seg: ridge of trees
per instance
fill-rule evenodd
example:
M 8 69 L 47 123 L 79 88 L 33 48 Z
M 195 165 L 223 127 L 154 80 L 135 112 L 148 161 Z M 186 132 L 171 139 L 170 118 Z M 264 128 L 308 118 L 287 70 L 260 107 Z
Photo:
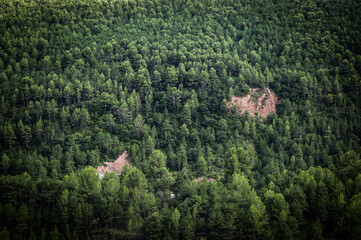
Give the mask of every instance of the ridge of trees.
M 361 126 L 361 92 L 360 5 L 357 0 L 263 1 L 234 0 L 158 1 L 40 1 L 0 0 L 0 23 L 0 239 L 102 239 L 107 238 L 194 239 L 203 238 L 232 239 L 236 238 L 255 239 L 357 239 L 360 234 Z M 276 113 L 264 120 L 228 111 L 227 102 L 232 95 L 243 96 L 255 87 L 272 89 L 283 100 Z M 120 176 L 108 174 L 100 181 L 93 168 L 116 157 L 124 151 L 128 151 L 132 166 L 126 167 Z M 213 177 L 216 181 L 191 184 L 191 180 L 200 176 Z

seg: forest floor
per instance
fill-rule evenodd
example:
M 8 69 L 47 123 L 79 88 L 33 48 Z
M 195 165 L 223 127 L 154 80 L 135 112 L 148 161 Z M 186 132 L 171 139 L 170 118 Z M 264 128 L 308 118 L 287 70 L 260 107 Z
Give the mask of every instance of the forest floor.
M 198 183 L 199 182 L 203 182 L 208 181 L 209 182 L 213 182 L 216 180 L 213 178 L 208 178 L 204 176 L 202 176 L 196 179 L 194 179 L 193 178 L 192 183 L 194 182 Z
M 93 233 L 95 236 L 99 236 L 99 239 L 104 239 L 104 236 L 108 236 L 111 238 L 109 239 L 122 240 L 126 240 L 130 239 L 135 240 L 145 239 L 145 237 L 142 233 L 134 231 L 135 232 L 130 232 L 125 230 L 121 230 L 113 228 L 109 228 L 105 229 L 102 229 Z
M 263 118 L 267 118 L 268 115 L 272 113 L 276 113 L 276 105 L 281 103 L 276 94 L 272 92 L 269 88 L 264 89 L 258 88 L 251 88 L 250 93 L 243 97 L 232 96 L 231 100 L 227 103 L 230 110 L 233 108 L 233 104 L 235 104 L 240 114 L 243 114 L 247 109 L 250 116 L 256 116 L 256 111 L 259 117 Z
M 125 150 L 123 153 L 124 154 L 119 155 L 118 159 L 113 162 L 105 162 L 106 166 L 99 166 L 96 170 L 96 171 L 100 178 L 101 179 L 103 178 L 106 172 L 110 172 L 108 173 L 114 172 L 118 175 L 120 175 L 121 172 L 123 167 L 127 164 L 129 164 L 128 160 L 127 159 L 128 154 Z

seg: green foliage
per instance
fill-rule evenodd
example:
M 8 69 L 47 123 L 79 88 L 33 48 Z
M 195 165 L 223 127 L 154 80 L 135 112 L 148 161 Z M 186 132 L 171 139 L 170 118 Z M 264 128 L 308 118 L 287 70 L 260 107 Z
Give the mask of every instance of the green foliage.
M 1 0 L 0 13 L 0 239 L 96 239 L 101 238 L 208 239 L 355 239 L 360 237 L 361 145 L 361 82 L 360 5 L 357 0 L 263 1 L 205 1 L 163 1 L 35 1 Z M 281 99 L 276 112 L 265 119 L 253 118 L 247 110 L 238 114 L 236 108 L 229 109 L 227 102 L 233 95 L 244 96 L 250 93 L 250 88 L 260 88 L 255 94 L 263 94 L 265 88 L 271 89 Z M 125 166 L 120 176 L 107 173 L 101 180 L 94 168 L 126 151 L 131 166 Z M 191 181 L 203 176 L 203 181 Z

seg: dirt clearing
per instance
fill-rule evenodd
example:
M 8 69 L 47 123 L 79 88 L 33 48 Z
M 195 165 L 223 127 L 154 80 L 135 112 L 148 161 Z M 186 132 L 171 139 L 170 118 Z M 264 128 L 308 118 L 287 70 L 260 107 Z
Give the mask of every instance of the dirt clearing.
M 102 179 L 107 171 L 108 173 L 114 172 L 118 175 L 120 175 L 121 172 L 123 167 L 127 164 L 129 164 L 129 163 L 126 159 L 128 155 L 128 154 L 126 151 L 118 157 L 118 159 L 113 162 L 105 162 L 106 166 L 99 166 L 96 170 L 97 174 L 98 174 L 100 179 Z
M 202 176 L 196 179 L 193 179 L 191 183 L 195 182 L 196 183 L 202 183 L 206 181 L 210 182 L 214 182 L 216 180 L 213 178 L 208 178 L 204 176 Z
M 255 116 L 256 111 L 261 118 L 261 119 L 265 118 L 272 113 L 276 113 L 276 105 L 281 103 L 276 94 L 272 92 L 269 88 L 264 89 L 258 88 L 251 88 L 249 94 L 243 97 L 238 97 L 232 96 L 231 100 L 227 104 L 230 110 L 233 108 L 234 103 L 237 107 L 238 111 L 242 114 L 247 110 L 248 110 L 250 116 Z

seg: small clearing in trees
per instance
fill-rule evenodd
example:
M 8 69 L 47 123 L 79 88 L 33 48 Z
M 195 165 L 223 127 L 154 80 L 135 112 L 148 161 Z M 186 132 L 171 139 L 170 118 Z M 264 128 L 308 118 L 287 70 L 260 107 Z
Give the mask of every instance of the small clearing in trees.
M 276 105 L 281 103 L 276 94 L 272 92 L 269 88 L 264 89 L 258 88 L 251 88 L 250 93 L 243 97 L 232 96 L 231 100 L 227 104 L 231 112 L 234 104 L 237 106 L 238 112 L 239 110 L 242 115 L 247 109 L 251 117 L 255 116 L 256 111 L 261 118 L 261 119 L 265 118 L 272 113 L 276 113 Z
M 108 173 L 114 172 L 118 175 L 120 175 L 121 172 L 123 167 L 127 164 L 129 164 L 129 163 L 126 159 L 128 155 L 128 154 L 126 151 L 118 157 L 118 159 L 113 162 L 106 162 L 104 163 L 108 166 L 100 166 L 96 169 L 96 173 L 98 174 L 100 179 L 102 179 L 107 171 Z
M 206 181 L 210 182 L 214 182 L 216 180 L 213 178 L 208 178 L 204 176 L 202 176 L 196 179 L 194 179 L 193 178 L 192 183 L 194 182 L 197 183 L 201 183 Z

